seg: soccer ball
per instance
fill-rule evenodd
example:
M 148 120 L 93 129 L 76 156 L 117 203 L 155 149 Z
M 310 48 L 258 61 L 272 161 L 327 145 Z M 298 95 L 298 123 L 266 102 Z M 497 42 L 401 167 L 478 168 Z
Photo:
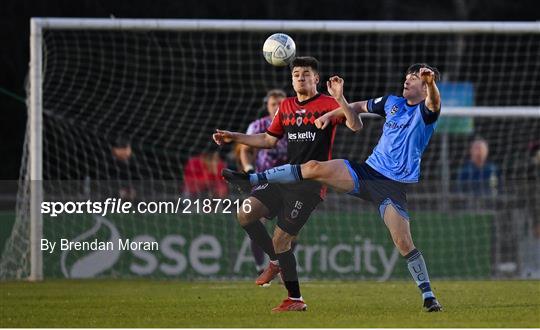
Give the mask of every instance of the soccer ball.
M 285 34 L 281 33 L 277 33 L 268 37 L 264 43 L 263 48 L 263 55 L 267 62 L 275 66 L 285 66 L 289 64 L 291 60 L 295 57 L 296 49 L 295 43 L 293 39 L 289 36 Z

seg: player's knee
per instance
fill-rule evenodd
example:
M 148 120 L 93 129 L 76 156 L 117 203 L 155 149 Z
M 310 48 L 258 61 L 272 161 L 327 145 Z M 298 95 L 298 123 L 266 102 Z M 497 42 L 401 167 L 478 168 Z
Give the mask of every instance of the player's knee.
M 286 235 L 276 235 L 276 233 L 272 239 L 272 240 L 275 252 L 278 253 L 286 252 L 286 251 L 290 250 L 293 237 L 294 236 Z
M 318 178 L 320 174 L 321 168 L 322 167 L 320 162 L 313 160 L 311 160 L 302 165 L 302 176 L 305 178 L 314 179 Z
M 414 249 L 414 246 L 413 241 L 406 237 L 394 237 L 393 240 L 395 245 L 403 256 Z
M 248 225 L 254 221 L 258 219 L 251 213 L 248 213 L 241 211 L 237 213 L 237 220 L 239 224 L 243 227 Z

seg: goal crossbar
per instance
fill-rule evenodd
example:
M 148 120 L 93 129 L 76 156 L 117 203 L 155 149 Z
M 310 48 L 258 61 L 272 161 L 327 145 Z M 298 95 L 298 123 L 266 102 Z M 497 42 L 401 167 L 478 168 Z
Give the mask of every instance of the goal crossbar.
M 224 20 L 202 19 L 139 19 L 65 18 L 31 18 L 36 24 L 47 29 L 71 29 L 152 30 L 230 31 L 277 31 L 281 30 L 292 31 L 337 32 L 384 33 L 412 33 L 416 32 L 427 33 L 501 33 L 505 34 L 520 33 L 540 33 L 540 22 L 482 22 L 422 21 L 346 21 L 280 20 Z

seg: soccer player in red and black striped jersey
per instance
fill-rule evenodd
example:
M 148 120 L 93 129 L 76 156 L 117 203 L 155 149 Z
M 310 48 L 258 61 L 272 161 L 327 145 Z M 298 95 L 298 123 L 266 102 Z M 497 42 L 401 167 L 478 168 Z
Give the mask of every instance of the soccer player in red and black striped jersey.
M 289 185 L 273 184 L 265 184 L 254 187 L 248 199 L 252 207 L 249 213 L 242 212 L 238 213 L 238 221 L 253 241 L 257 243 L 269 256 L 271 261 L 268 267 L 256 280 L 256 284 L 261 285 L 270 282 L 280 271 L 288 292 L 288 297 L 272 311 L 302 311 L 308 309 L 300 293 L 295 257 L 291 250 L 291 243 L 308 219 L 310 215 L 325 195 L 325 189 L 320 183 L 308 180 Z M 346 125 L 353 130 L 359 130 L 362 124 L 358 116 L 350 114 L 343 119 L 337 119 L 324 129 L 316 128 L 315 120 L 326 113 L 341 107 L 341 102 L 332 97 L 317 92 L 317 85 L 319 81 L 318 61 L 312 57 L 298 57 L 291 62 L 293 88 L 297 95 L 283 100 L 270 126 L 265 133 L 250 135 L 234 132 L 218 130 L 212 137 L 219 146 L 225 143 L 235 142 L 257 148 L 273 148 L 281 137 L 286 136 L 288 143 L 287 153 L 289 164 L 301 164 L 310 160 L 325 161 L 330 159 L 336 126 L 344 120 Z M 276 216 L 278 220 L 272 239 L 262 223 L 258 220 L 263 217 L 272 218 Z M 327 82 L 328 92 L 334 96 L 332 81 L 341 78 L 333 77 Z M 225 171 L 224 176 L 231 181 L 238 173 Z

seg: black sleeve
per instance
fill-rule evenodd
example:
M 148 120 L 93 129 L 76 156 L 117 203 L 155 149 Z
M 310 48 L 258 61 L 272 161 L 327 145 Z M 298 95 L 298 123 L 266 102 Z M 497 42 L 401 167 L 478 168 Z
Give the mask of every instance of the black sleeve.
M 367 106 L 368 112 L 377 114 L 383 117 L 386 117 L 386 115 L 384 107 L 389 95 L 385 96 L 368 100 Z
M 430 110 L 425 106 L 425 102 L 420 103 L 420 110 L 425 124 L 428 125 L 432 124 L 437 121 L 438 118 L 440 113 L 440 108 L 438 112 L 434 112 Z

